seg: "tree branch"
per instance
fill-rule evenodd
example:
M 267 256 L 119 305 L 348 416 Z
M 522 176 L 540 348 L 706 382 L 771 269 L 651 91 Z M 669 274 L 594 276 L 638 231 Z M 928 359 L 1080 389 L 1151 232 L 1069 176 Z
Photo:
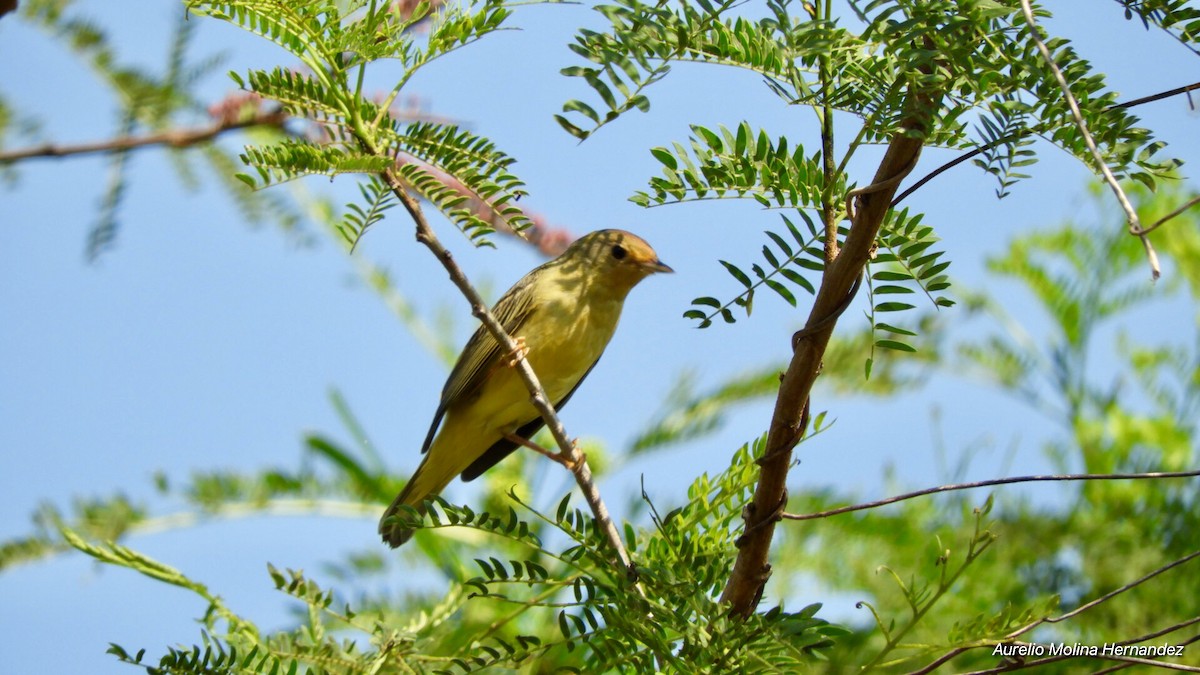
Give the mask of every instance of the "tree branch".
M 1156 229 L 1170 220 L 1180 215 L 1190 208 L 1200 203 L 1200 195 L 1197 195 L 1160 219 L 1151 225 L 1147 226 L 1142 229 L 1142 233 L 1148 233 Z
M 234 95 L 211 107 L 209 112 L 218 120 L 209 126 L 196 128 L 180 128 L 139 136 L 125 136 L 99 141 L 76 144 L 63 144 L 47 143 L 26 148 L 0 152 L 0 164 L 7 164 L 29 159 L 66 157 L 111 152 L 125 152 L 164 145 L 175 148 L 185 148 L 210 141 L 228 132 L 258 127 L 282 128 L 289 119 L 296 119 L 279 109 L 269 110 L 255 109 L 250 117 L 240 114 L 246 105 L 260 106 L 262 101 L 254 96 L 238 96 Z M 551 257 L 562 253 L 573 238 L 567 230 L 552 226 L 544 216 L 526 208 L 517 206 L 532 223 L 519 238 L 538 248 L 544 254 Z M 467 206 L 475 215 L 503 233 L 516 236 L 507 222 L 486 199 L 473 193 L 457 179 L 436 167 L 422 164 L 424 169 L 442 183 L 467 198 Z M 398 116 L 425 119 L 431 118 L 405 109 Z M 416 161 L 399 157 L 398 161 Z
M 289 117 L 285 112 L 277 110 L 257 111 L 253 116 L 240 120 L 223 118 L 206 127 L 191 129 L 175 129 L 139 136 L 124 136 L 102 141 L 69 145 L 48 143 L 32 147 L 8 151 L 0 151 L 0 165 L 28 159 L 61 157 L 109 152 L 123 152 L 162 145 L 178 148 L 188 147 L 209 141 L 227 132 L 262 126 L 280 128 Z
M 455 177 L 438 167 L 421 161 L 408 155 L 401 155 L 396 158 L 397 163 L 402 163 L 418 165 L 425 172 L 447 187 L 466 198 L 460 208 L 464 208 L 499 232 L 507 234 L 532 245 L 546 256 L 553 257 L 563 253 L 574 238 L 567 230 L 551 226 L 545 217 L 520 205 L 513 205 L 531 223 L 519 233 L 514 230 L 511 224 L 487 198 L 476 193 Z
M 782 513 L 781 518 L 798 521 L 824 518 L 851 512 L 875 508 L 923 496 L 944 492 L 973 489 L 991 486 L 1027 482 L 1056 481 L 1119 480 L 1154 479 L 1196 477 L 1200 476 L 1200 470 L 1193 471 L 1136 473 L 1040 475 L 1012 477 L 965 483 L 944 485 L 907 493 L 892 497 L 808 514 Z
M 809 395 L 820 370 L 821 362 L 836 323 L 836 315 L 864 271 L 897 185 L 914 167 L 920 153 L 928 113 L 936 103 L 934 95 L 916 89 L 907 103 L 909 114 L 898 133 L 894 135 L 870 185 L 853 193 L 857 203 L 849 231 L 835 258 L 827 261 L 824 275 L 805 326 L 794 341 L 793 357 L 782 379 L 768 434 L 764 455 L 758 461 L 762 469 L 752 500 L 744 510 L 745 530 L 738 542 L 739 553 L 720 600 L 731 605 L 731 614 L 745 617 L 753 612 L 772 571 L 767 561 L 775 526 L 786 504 L 786 481 L 793 449 L 803 436 L 808 422 Z

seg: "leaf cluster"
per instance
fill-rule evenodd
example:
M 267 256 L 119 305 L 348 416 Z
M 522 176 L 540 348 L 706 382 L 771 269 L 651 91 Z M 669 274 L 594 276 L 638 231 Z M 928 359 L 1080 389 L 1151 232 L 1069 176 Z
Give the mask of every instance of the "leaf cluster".
M 950 287 L 949 277 L 946 273 L 951 261 L 943 259 L 944 251 L 933 248 L 938 240 L 932 227 L 921 224 L 922 214 L 909 215 L 908 209 L 888 211 L 880 234 L 878 251 L 871 263 L 868 286 L 871 305 L 869 316 L 873 331 L 884 332 L 886 336 L 875 340 L 872 346 L 904 352 L 915 352 L 916 348 L 908 340 L 917 334 L 911 329 L 878 320 L 879 315 L 912 310 L 917 306 L 899 299 L 922 292 L 935 309 L 951 307 L 956 303 L 940 293 Z M 867 378 L 871 375 L 872 356 L 867 362 Z
M 978 150 L 976 165 L 998 178 L 998 195 L 1004 197 L 1037 159 L 1031 145 L 1038 136 L 1090 163 L 1090 155 L 1048 64 L 1041 58 L 1017 0 L 876 0 L 850 3 L 852 19 L 863 27 L 852 31 L 827 3 L 769 2 L 758 19 L 740 5 L 707 1 L 656 3 L 623 0 L 595 8 L 610 24 L 605 31 L 580 30 L 572 47 L 588 64 L 564 69 L 564 74 L 583 79 L 603 105 L 574 100 L 565 103 L 559 123 L 582 139 L 632 109 L 649 110 L 651 87 L 666 76 L 673 64 L 690 62 L 733 66 L 763 78 L 784 105 L 808 107 L 816 113 L 822 143 L 811 152 L 792 137 L 776 139 L 744 122 L 734 128 L 693 126 L 689 141 L 651 149 L 663 172 L 630 199 L 644 207 L 693 200 L 751 197 L 766 208 L 788 207 L 817 213 L 808 238 L 793 238 L 803 256 L 794 254 L 787 238 L 771 234 L 777 248 L 764 247 L 765 265 L 742 266 L 720 261 L 743 289 L 732 301 L 703 295 L 686 314 L 708 327 L 717 316 L 733 323 L 733 304 L 750 312 L 755 290 L 765 285 L 795 307 L 794 287 L 811 292 L 812 285 L 794 266 L 821 271 L 842 232 L 848 163 L 863 145 L 888 142 L 894 136 L 919 136 L 926 145 Z M 1176 160 L 1156 158 L 1162 147 L 1115 98 L 1103 79 L 1066 39 L 1047 38 L 1055 64 L 1067 78 L 1106 163 L 1120 176 L 1152 186 L 1179 165 Z M 947 287 L 944 265 L 920 254 L 922 242 L 895 245 L 882 241 L 897 269 L 881 275 L 924 273 L 937 290 L 921 289 L 940 306 L 950 302 L 938 293 Z M 1190 10 L 1181 3 L 1151 3 L 1128 10 L 1143 12 L 1145 20 L 1188 30 Z M 854 114 L 860 122 L 847 149 L 839 156 L 834 145 L 833 111 Z M 879 346 L 905 349 L 904 328 L 881 340 Z M 901 286 L 884 284 L 881 293 L 904 292 Z M 874 306 L 897 309 L 908 304 L 894 301 Z M 921 238 L 933 237 L 926 224 Z
M 731 308 L 733 304 L 742 307 L 748 317 L 752 313 L 756 292 L 765 286 L 794 307 L 798 303 L 791 288 L 797 288 L 811 295 L 815 293 L 815 287 L 799 270 L 820 271 L 824 269 L 824 255 L 821 243 L 821 235 L 812 219 L 802 210 L 797 214 L 806 227 L 804 232 L 784 214 L 780 216 L 792 241 L 773 231 L 765 231 L 774 247 L 767 243 L 761 248 L 766 267 L 755 262 L 750 268 L 757 280 L 753 279 L 737 265 L 724 260 L 719 261 L 729 274 L 744 287 L 744 291 L 725 303 L 713 297 L 706 296 L 693 300 L 693 306 L 712 310 L 691 309 L 684 312 L 684 317 L 699 320 L 698 327 L 705 328 L 711 325 L 715 317 L 720 316 L 725 323 L 734 323 L 736 319 Z
M 220 66 L 224 56 L 218 54 L 195 56 L 192 52 L 197 23 L 181 16 L 170 35 L 161 73 L 153 72 L 142 64 L 127 62 L 120 45 L 114 43 L 107 30 L 76 7 L 77 3 L 60 0 L 29 0 L 20 4 L 19 18 L 49 33 L 92 72 L 101 85 L 110 91 L 116 107 L 117 125 L 112 134 L 118 141 L 135 137 L 140 133 L 168 132 L 198 118 L 207 119 L 206 105 L 192 93 L 198 84 Z M 272 195 L 253 194 L 234 178 L 237 155 L 206 141 L 192 146 L 197 152 L 168 143 L 168 157 L 182 185 L 194 191 L 201 182 L 191 158 L 197 154 L 249 223 L 274 222 L 286 231 L 295 232 L 301 218 L 289 203 Z M 117 144 L 106 156 L 107 171 L 98 213 L 86 236 L 85 256 L 93 261 L 116 245 L 119 234 L 121 209 L 129 186 L 134 148 Z M 7 113 L 9 106 L 0 98 L 0 140 L 5 147 L 11 139 L 41 140 L 38 120 Z M 15 170 L 16 162 L 3 164 L 4 170 Z
M 436 9 L 428 2 L 419 3 L 411 12 L 400 12 L 389 3 L 360 1 L 346 3 L 330 0 L 280 5 L 269 0 L 218 2 L 188 0 L 189 10 L 229 22 L 284 48 L 304 66 L 297 70 L 279 68 L 230 74 L 239 87 L 278 104 L 290 115 L 317 123 L 320 133 L 247 148 L 241 159 L 256 172 L 238 176 L 251 187 L 260 187 L 311 175 L 367 174 L 376 177 L 363 190 L 363 205 L 351 204 L 340 230 L 352 249 L 370 226 L 383 217 L 381 184 L 393 191 L 413 191 L 440 210 L 478 244 L 486 244 L 497 223 L 482 219 L 471 201 L 486 203 L 504 227 L 518 231 L 528 225 L 528 218 L 512 203 L 525 193 L 519 180 L 509 170 L 513 160 L 487 140 L 451 123 L 398 120 L 389 109 L 415 72 L 438 58 L 500 29 L 512 12 L 501 0 L 487 0 L 470 6 L 446 5 Z M 368 66 L 380 60 L 397 60 L 405 70 L 392 90 L 377 100 L 365 96 L 363 85 Z M 412 28 L 419 24 L 429 27 L 422 46 Z

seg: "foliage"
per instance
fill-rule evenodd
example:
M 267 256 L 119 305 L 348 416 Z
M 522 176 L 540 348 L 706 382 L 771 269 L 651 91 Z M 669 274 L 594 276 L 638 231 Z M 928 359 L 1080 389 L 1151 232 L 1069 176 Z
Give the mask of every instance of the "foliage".
M 715 597 L 733 553 L 741 506 L 755 480 L 755 454 L 761 452 L 761 440 L 738 450 L 729 469 L 716 476 L 701 475 L 688 491 L 688 501 L 645 528 L 626 527 L 627 544 L 638 557 L 639 580 L 631 581 L 610 562 L 606 544 L 587 513 L 571 507 L 568 494 L 552 514 L 539 514 L 510 490 L 503 513 L 478 512 L 439 500 L 424 519 L 424 530 L 469 529 L 484 535 L 497 551 L 469 562 L 474 546 L 441 539 L 438 557 L 451 565 L 449 588 L 426 609 L 400 614 L 383 599 L 368 600 L 366 608 L 341 599 L 300 572 L 267 567 L 275 587 L 303 604 L 306 621 L 292 629 L 264 635 L 203 585 L 178 570 L 115 542 L 113 533 L 95 544 L 59 518 L 55 525 L 62 542 L 104 563 L 126 567 L 155 580 L 184 588 L 207 602 L 200 643 L 184 648 L 171 647 L 155 662 L 146 661 L 145 652 L 113 644 L 109 651 L 125 662 L 146 666 L 148 672 L 276 672 L 307 668 L 312 672 L 473 672 L 499 666 L 512 668 L 531 659 L 581 672 L 691 672 L 697 666 L 717 671 L 776 672 L 799 668 L 844 631 L 814 617 L 819 604 L 788 613 L 780 605 L 747 622 L 730 619 Z M 338 484 L 344 494 L 366 471 L 361 459 L 342 449 L 321 451 L 347 480 L 326 484 L 325 493 Z M 239 497 L 230 490 L 215 513 L 232 508 Z M 206 479 L 198 476 L 189 492 L 201 493 Z M 464 638 L 476 645 L 471 656 L 462 650 Z M 532 626 L 554 627 L 555 635 L 542 630 L 525 633 Z M 523 521 L 516 508 L 534 517 Z
M 641 573 L 636 586 L 614 566 L 590 516 L 563 498 L 552 513 L 535 510 L 520 496 L 536 462 L 520 461 L 498 467 L 482 510 L 437 501 L 415 542 L 446 580 L 400 600 L 356 588 L 396 565 L 371 546 L 324 571 L 333 584 L 296 570 L 266 569 L 273 584 L 301 609 L 295 625 L 267 633 L 189 574 L 118 543 L 133 533 L 157 529 L 159 519 L 122 496 L 76 506 L 70 516 L 43 510 L 39 535 L 7 543 L 0 561 L 9 567 L 71 548 L 194 593 L 208 604 L 197 640 L 152 656 L 153 647 L 111 645 L 116 658 L 158 672 L 441 672 L 560 667 L 581 672 L 789 671 L 810 666 L 817 653 L 834 673 L 863 667 L 910 670 L 957 649 L 953 670 L 984 668 L 995 662 L 990 649 L 1013 631 L 1067 611 L 1191 551 L 1196 492 L 1187 482 L 1093 483 L 1071 491 L 1068 503 L 1042 507 L 1008 494 L 906 501 L 890 510 L 786 526 L 776 565 L 781 594 L 809 573 L 832 587 L 866 597 L 860 605 L 874 621 L 842 629 L 815 618 L 816 604 L 791 613 L 778 606 L 742 622 L 726 617 L 716 598 L 735 550 L 741 507 L 753 486 L 762 439 L 736 452 L 727 471 L 694 480 L 685 501 L 663 513 L 649 502 L 649 523 L 625 525 L 624 537 Z M 993 264 L 997 273 L 1013 275 L 1035 294 L 1052 322 L 1046 346 L 1025 340 L 1015 321 L 997 313 L 997 333 L 965 341 L 933 362 L 958 373 L 973 367 L 1036 411 L 1061 418 L 1064 435 L 1044 450 L 1067 470 L 1171 470 L 1194 465 L 1200 356 L 1194 339 L 1157 345 L 1121 339 L 1112 344 L 1146 397 L 1114 381 L 1109 390 L 1083 376 L 1095 343 L 1080 339 L 1130 315 L 1141 302 L 1131 302 L 1125 285 L 1142 276 L 1136 242 L 1121 236 L 1096 237 L 1071 224 L 1059 230 L 1022 236 Z M 384 470 L 371 442 L 345 402 L 333 398 L 354 443 L 348 447 L 321 433 L 306 437 L 304 471 L 273 469 L 254 475 L 203 472 L 176 486 L 164 476 L 156 481 L 161 492 L 186 499 L 200 520 L 284 511 L 369 516 L 400 484 Z M 1041 642 L 1096 643 L 1181 621 L 1193 614 L 1191 575 L 1181 569 L 1047 630 Z M 772 395 L 766 373 L 686 404 L 684 416 L 667 425 L 691 441 L 711 430 L 702 421 L 749 397 Z M 810 488 L 794 493 L 788 510 L 807 513 L 848 503 L 852 497 Z M 1078 313 L 1060 286 L 1101 310 Z M 641 453 L 661 447 L 661 431 L 646 435 Z M 1022 380 L 1010 377 L 1013 358 L 1027 365 Z M 854 380 L 854 366 L 846 361 L 836 376 Z M 814 433 L 826 428 L 820 415 Z
M 462 204 L 472 198 L 485 200 L 509 228 L 521 230 L 529 220 L 511 203 L 524 194 L 520 181 L 507 170 L 513 161 L 488 141 L 452 124 L 397 120 L 388 109 L 414 74 L 430 62 L 501 28 L 511 11 L 501 0 L 486 0 L 471 6 L 447 5 L 438 10 L 423 2 L 407 15 L 392 10 L 388 3 L 359 1 L 346 3 L 331 0 L 281 5 L 267 0 L 215 2 L 188 0 L 187 7 L 192 12 L 227 21 L 283 47 L 305 67 L 301 73 L 279 68 L 230 75 L 241 88 L 279 103 L 288 114 L 316 122 L 323 133 L 315 138 L 288 138 L 276 143 L 247 148 L 241 159 L 256 170 L 256 175 L 240 174 L 239 179 L 256 188 L 316 173 L 333 176 L 349 173 L 370 173 L 400 181 L 387 187 L 414 190 L 453 220 L 477 244 L 486 245 L 494 226 Z M 380 104 L 364 97 L 362 89 L 366 69 L 376 61 L 396 58 L 405 72 Z M 363 192 L 367 206 L 350 215 L 343 232 L 352 247 L 372 223 L 363 216 L 374 208 L 380 192 Z M 432 24 L 421 48 L 411 28 L 426 21 Z
M 844 169 L 864 144 L 886 142 L 892 135 L 913 133 L 903 120 L 926 115 L 925 144 L 984 151 L 978 166 L 997 176 L 1003 196 L 1037 158 L 1029 148 L 1031 135 L 1039 136 L 1088 162 L 1087 150 L 1060 96 L 1052 74 L 1038 54 L 1016 3 L 991 0 L 850 3 L 866 28 L 856 35 L 831 16 L 830 2 L 798 7 L 785 0 L 768 2 L 766 15 L 756 20 L 729 16 L 730 5 L 705 2 L 670 4 L 623 0 L 595 8 L 612 24 L 607 33 L 582 31 L 572 49 L 593 65 L 564 69 L 565 75 L 581 77 L 609 109 L 604 115 L 578 99 L 566 104 L 559 123 L 582 139 L 631 109 L 649 109 L 649 87 L 665 77 L 673 63 L 700 62 L 734 66 L 766 78 L 775 93 L 788 104 L 809 107 L 821 115 L 823 137 L 832 138 L 829 111 L 846 111 L 863 121 L 845 153 L 835 158 L 827 146 L 809 155 L 798 143 L 789 151 L 787 137 L 773 143 L 767 133 L 743 123 L 735 131 L 694 126 L 690 149 L 677 143 L 650 151 L 663 166 L 663 177 L 650 179 L 650 192 L 634 195 L 633 201 L 644 205 L 727 196 L 751 196 L 762 204 L 818 210 L 824 223 L 838 222 L 846 214 L 836 200 L 850 181 Z M 1151 185 L 1178 164 L 1154 159 L 1162 146 L 1125 109 L 1113 106 L 1114 96 L 1065 39 L 1049 40 L 1056 62 L 1068 78 L 1107 163 L 1117 174 Z M 749 310 L 755 286 L 766 284 L 794 306 L 792 292 L 772 277 L 789 269 L 790 260 L 765 271 L 755 264 L 756 283 L 738 266 L 722 261 L 728 272 L 747 289 L 733 301 Z M 688 311 L 706 327 L 718 313 L 727 322 L 735 321 L 727 303 L 705 295 L 694 302 L 715 312 Z M 913 98 L 919 91 L 938 92 L 940 104 L 913 109 Z M 1174 25 L 1187 20 L 1160 6 L 1155 10 Z M 899 265 L 918 269 L 920 261 L 899 257 Z M 980 120 L 971 133 L 965 122 L 972 114 Z M 812 282 L 792 282 L 811 293 Z M 902 345 L 892 335 L 883 345 Z M 813 243 L 796 239 L 802 248 Z
M 769 243 L 763 246 L 762 255 L 767 264 L 767 270 L 758 264 L 752 264 L 751 268 L 759 281 L 755 282 L 737 266 L 724 260 L 720 261 L 730 275 L 744 287 L 745 291 L 724 304 L 715 298 L 705 296 L 692 301 L 693 306 L 713 308 L 710 313 L 696 308 L 684 312 L 684 317 L 700 320 L 698 327 L 705 328 L 711 325 L 715 317 L 719 315 L 727 323 L 734 323 L 735 319 L 730 307 L 735 304 L 744 308 L 747 316 L 751 315 L 756 290 L 765 285 L 795 308 L 797 302 L 795 296 L 780 279 L 784 280 L 810 294 L 815 294 L 815 288 L 801 273 L 799 269 L 820 270 L 824 267 L 823 252 L 820 245 L 820 234 L 815 223 L 805 212 L 799 210 L 798 215 L 805 224 L 807 232 L 803 232 L 785 216 L 781 217 L 796 248 L 782 236 L 772 231 L 764 232 L 779 249 L 774 252 Z

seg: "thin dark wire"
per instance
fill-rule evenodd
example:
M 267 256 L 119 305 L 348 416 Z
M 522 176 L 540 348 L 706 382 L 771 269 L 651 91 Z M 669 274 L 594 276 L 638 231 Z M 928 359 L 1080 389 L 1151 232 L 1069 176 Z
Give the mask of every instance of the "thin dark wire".
M 942 173 L 990 149 L 1034 133 L 1031 129 L 1026 129 L 993 142 L 976 148 L 940 166 L 923 177 L 896 197 L 889 206 L 893 208 L 918 189 Z M 1200 90 L 1200 81 L 1191 84 L 1137 99 L 1112 105 L 1107 109 L 1125 109 L 1179 95 L 1189 93 L 1195 90 Z
M 1157 479 L 1199 477 L 1200 470 L 1193 471 L 1171 472 L 1092 474 L 1040 475 L 1012 477 L 957 484 L 944 485 L 903 494 L 879 500 L 852 505 L 809 514 L 782 514 L 783 519 L 794 520 L 812 520 L 862 510 L 879 507 L 914 498 L 938 493 L 1025 482 L 1062 481 Z

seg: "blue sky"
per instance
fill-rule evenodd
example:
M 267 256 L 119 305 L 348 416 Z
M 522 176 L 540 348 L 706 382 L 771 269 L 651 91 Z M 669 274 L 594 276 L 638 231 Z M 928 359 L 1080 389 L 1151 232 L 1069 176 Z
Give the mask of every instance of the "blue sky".
M 327 398 L 331 387 L 341 391 L 393 468 L 411 472 L 446 372 L 362 284 L 340 248 L 320 236 L 307 246 L 269 226 L 250 228 L 210 181 L 193 193 L 181 187 L 165 154 L 156 150 L 135 155 L 117 247 L 89 266 L 81 253 L 105 182 L 103 159 L 34 160 L 19 167 L 19 179 L 0 192 L 0 537 L 25 534 L 30 513 L 43 501 L 66 507 L 73 498 L 125 493 L 136 499 L 153 499 L 151 476 L 159 470 L 180 481 L 192 470 L 295 465 L 308 429 L 346 438 Z M 604 359 L 562 416 L 570 434 L 603 438 L 617 454 L 652 415 L 681 369 L 695 369 L 701 387 L 787 355 L 787 338 L 805 314 L 763 295 L 751 320 L 701 331 L 679 316 L 696 295 L 731 296 L 736 287 L 715 260 L 751 263 L 777 217 L 749 201 L 640 209 L 626 199 L 658 170 L 647 148 L 686 138 L 689 123 L 735 125 L 743 120 L 812 143 L 816 135 L 810 112 L 783 107 L 757 78 L 728 69 L 683 66 L 651 93 L 652 113 L 630 115 L 581 145 L 557 128 L 551 117 L 565 100 L 589 94 L 557 70 L 576 61 L 565 45 L 578 25 L 599 26 L 598 16 L 581 6 L 521 8 L 514 23 L 524 29 L 496 35 L 419 73 L 410 88 L 433 113 L 467 122 L 518 159 L 517 172 L 529 185 L 528 206 L 576 234 L 609 226 L 630 229 L 648 239 L 678 274 L 649 279 L 632 293 L 619 331 Z M 902 400 L 818 397 L 816 405 L 839 420 L 832 430 L 804 448 L 793 486 L 833 486 L 869 497 L 883 496 L 885 466 L 904 484 L 919 488 L 939 481 L 935 438 L 954 456 L 974 444 L 984 448 L 969 474 L 977 479 L 1046 469 L 1037 447 L 1056 432 L 1044 419 L 971 381 L 941 377 Z M 103 652 L 110 641 L 155 653 L 168 643 L 195 640 L 199 600 L 125 571 L 98 567 L 79 555 L 66 555 L 0 575 L 0 631 L 10 672 L 128 672 Z M 940 229 L 957 281 L 992 290 L 1036 332 L 1045 328 L 1025 294 L 983 273 L 983 259 L 1029 228 L 1094 215 L 1084 196 L 1088 173 L 1075 160 L 1042 145 L 1042 161 L 1008 199 L 996 201 L 992 180 L 965 166 L 937 180 L 908 201 Z M 267 629 L 289 621 L 285 601 L 270 587 L 264 565 L 310 569 L 374 538 L 375 519 L 259 518 L 134 537 L 129 544 L 193 574 Z M 20 111 L 43 120 L 45 138 L 71 143 L 105 138 L 115 126 L 117 106 L 86 70 L 49 37 L 10 16 L 0 21 L 0 63 L 25 65 L 0 73 L 0 91 Z M 1126 99 L 1195 81 L 1188 51 L 1121 18 L 1117 3 L 1060 4 L 1050 28 L 1072 38 Z M 606 494 L 628 495 L 644 472 L 650 494 L 670 504 L 696 473 L 721 470 L 731 450 L 756 436 L 769 420 L 769 402 L 741 407 L 719 434 L 628 465 L 602 482 Z M 425 316 L 449 310 L 459 345 L 473 327 L 466 306 L 397 210 L 364 240 L 358 253 L 388 267 L 404 293 Z M 157 67 L 181 6 L 140 0 L 132 12 L 114 3 L 82 2 L 79 7 L 112 33 L 124 59 Z M 202 84 L 201 97 L 215 102 L 233 87 L 222 72 L 288 62 L 286 54 L 228 26 L 201 19 L 195 54 L 227 53 L 226 65 Z M 540 261 L 528 247 L 502 239 L 499 251 L 474 251 L 450 225 L 438 220 L 439 233 L 471 276 L 496 294 Z M 1137 113 L 1186 161 L 1200 156 L 1197 116 L 1178 98 L 1142 108 Z M 1166 331 L 1195 319 L 1153 302 L 1145 312 Z M 306 183 L 347 201 L 356 193 L 350 181 Z M 535 500 L 556 503 L 567 483 L 548 479 Z M 954 156 L 928 150 L 917 175 Z M 879 154 L 866 151 L 855 167 L 862 176 Z M 894 440 L 884 448 L 870 439 L 883 427 Z M 387 67 L 375 75 L 380 90 L 390 87 Z M 842 326 L 855 327 L 862 314 L 852 309 Z M 849 600 L 832 610 L 852 617 Z M 626 500 L 610 498 L 619 516 Z M 167 513 L 181 505 L 156 502 Z

